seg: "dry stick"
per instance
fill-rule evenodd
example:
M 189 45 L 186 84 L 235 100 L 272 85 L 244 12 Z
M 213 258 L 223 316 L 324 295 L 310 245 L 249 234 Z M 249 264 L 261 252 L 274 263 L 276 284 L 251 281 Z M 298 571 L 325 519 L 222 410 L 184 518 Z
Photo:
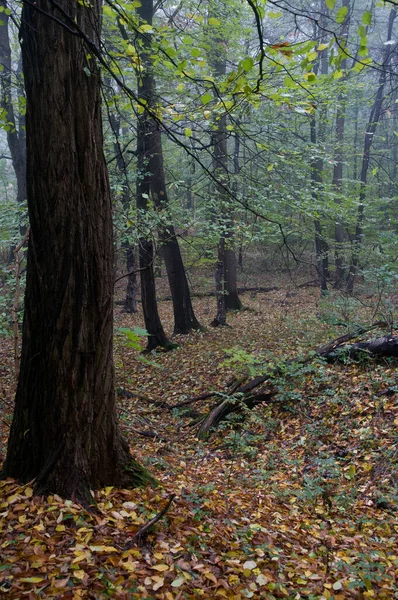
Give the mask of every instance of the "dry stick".
M 13 251 L 15 259 L 15 268 L 16 282 L 13 306 L 11 307 L 12 326 L 14 337 L 14 351 L 15 373 L 15 378 L 18 379 L 20 367 L 19 346 L 19 329 L 18 316 L 17 314 L 20 290 L 21 270 L 21 266 L 22 260 L 19 253 L 22 248 L 28 240 L 30 229 L 28 227 L 23 238 Z
M 130 549 L 133 545 L 141 543 L 143 537 L 151 527 L 163 517 L 169 509 L 172 503 L 176 496 L 175 494 L 170 495 L 167 503 L 163 509 L 154 517 L 143 526 L 137 532 L 133 537 L 131 541 L 125 546 L 125 550 Z
M 218 392 L 215 391 L 211 392 L 207 392 L 202 394 L 188 399 L 179 403 L 172 405 L 168 405 L 167 408 L 170 409 L 179 408 L 193 403 L 198 401 L 207 399 L 217 394 L 217 393 Z

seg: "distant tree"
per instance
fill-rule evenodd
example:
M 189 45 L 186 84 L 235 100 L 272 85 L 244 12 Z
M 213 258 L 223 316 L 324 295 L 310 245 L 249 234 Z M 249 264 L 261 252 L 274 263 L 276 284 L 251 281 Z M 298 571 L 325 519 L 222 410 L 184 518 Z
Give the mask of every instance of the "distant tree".
M 35 479 L 35 493 L 55 492 L 88 504 L 92 501 L 90 490 L 105 485 L 125 486 L 142 482 L 148 474 L 131 459 L 127 443 L 120 434 L 116 420 L 113 355 L 113 244 L 109 182 L 103 154 L 99 73 L 94 55 L 98 54 L 101 16 L 101 2 L 90 4 L 65 0 L 58 1 L 39 0 L 23 4 L 20 32 L 27 101 L 27 194 L 31 231 L 29 242 L 21 366 L 6 459 L 2 474 L 25 482 Z
M 13 88 L 13 73 L 12 56 L 9 31 L 10 13 L 6 0 L 0 0 L 0 64 L 2 68 L 0 75 L 0 83 L 1 95 L 0 102 L 2 110 L 1 118 L 7 134 L 7 140 L 11 156 L 12 164 L 15 172 L 17 187 L 17 191 L 16 198 L 19 203 L 25 200 L 27 196 L 26 189 L 26 151 L 25 118 L 21 111 L 16 111 L 14 107 Z M 21 61 L 18 66 L 18 71 L 17 75 L 21 76 Z
M 137 118 L 137 156 L 138 164 L 137 187 L 137 206 L 145 211 L 149 201 L 153 203 L 161 219 L 168 212 L 168 198 L 164 170 L 161 131 L 158 121 L 154 117 L 158 103 L 151 48 L 151 34 L 147 31 L 140 37 L 141 44 L 140 53 L 140 68 L 137 72 L 138 78 L 138 97 L 142 99 L 149 110 L 144 110 Z M 185 334 L 194 329 L 200 329 L 200 325 L 194 314 L 188 283 L 179 246 L 174 227 L 166 215 L 166 222 L 161 222 L 158 228 L 162 255 L 164 259 L 173 303 L 175 334 Z M 149 294 L 154 295 L 154 283 L 150 284 L 149 279 L 153 266 L 153 257 L 152 242 L 148 240 L 140 240 L 141 272 L 141 284 L 143 292 L 143 307 L 146 325 L 149 334 L 148 345 L 149 349 L 158 345 L 169 347 L 169 343 L 160 330 L 160 319 L 155 319 L 155 304 L 153 298 L 149 305 Z M 142 0 L 136 12 L 146 26 L 152 25 L 154 14 L 153 0 Z

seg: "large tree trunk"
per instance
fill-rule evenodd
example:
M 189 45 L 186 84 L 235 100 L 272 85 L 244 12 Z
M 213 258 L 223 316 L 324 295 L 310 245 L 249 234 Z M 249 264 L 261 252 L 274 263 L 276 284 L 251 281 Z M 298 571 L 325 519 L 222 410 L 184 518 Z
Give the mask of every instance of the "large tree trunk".
M 12 424 L 3 474 L 26 482 L 36 478 L 36 493 L 54 492 L 89 504 L 92 500 L 90 490 L 105 485 L 127 485 L 141 479 L 142 471 L 131 459 L 127 443 L 122 439 L 116 420 L 113 355 L 113 248 L 110 192 L 103 150 L 98 67 L 80 36 L 73 35 L 57 22 L 63 13 L 68 28 L 80 29 L 99 47 L 100 4 L 85 5 L 67 0 L 60 0 L 56 9 L 50 1 L 39 0 L 34 4 L 23 3 L 21 38 L 27 100 L 27 194 L 31 229 L 29 241 L 21 365 Z
M 145 101 L 145 110 L 138 118 L 137 136 L 143 139 L 138 139 L 138 149 L 142 156 L 137 156 L 141 166 L 139 170 L 139 185 L 145 186 L 145 197 L 140 193 L 140 208 L 145 209 L 149 197 L 159 212 L 167 216 L 168 202 L 164 171 L 161 132 L 158 124 L 153 115 L 157 104 L 155 80 L 152 61 L 150 32 L 141 36 L 142 50 L 140 57 L 142 69 L 138 73 L 138 97 Z M 159 226 L 159 236 L 173 302 L 174 322 L 174 334 L 185 334 L 194 329 L 201 329 L 200 325 L 194 314 L 186 273 L 184 267 L 178 242 L 173 225 L 164 224 Z M 137 9 L 137 13 L 146 24 L 152 25 L 154 11 L 153 0 L 142 0 L 141 5 Z

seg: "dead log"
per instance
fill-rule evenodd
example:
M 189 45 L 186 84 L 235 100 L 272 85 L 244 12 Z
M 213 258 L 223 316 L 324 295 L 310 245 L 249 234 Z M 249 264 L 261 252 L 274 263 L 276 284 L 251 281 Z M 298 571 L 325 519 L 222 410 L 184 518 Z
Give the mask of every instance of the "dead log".
M 277 391 L 272 383 L 272 379 L 281 375 L 281 368 L 277 366 L 272 373 L 256 377 L 238 388 L 234 387 L 224 400 L 215 406 L 202 421 L 197 434 L 199 439 L 204 439 L 208 437 L 211 429 L 217 427 L 219 423 L 232 413 L 242 413 L 253 408 L 263 402 L 274 402 Z M 351 332 L 337 338 L 313 351 L 305 356 L 287 360 L 286 365 L 294 363 L 305 364 L 318 357 L 335 360 L 335 356 L 346 347 L 348 342 L 376 328 L 389 327 L 386 322 L 376 322 L 367 327 L 360 327 Z M 359 352 L 366 352 L 371 356 L 398 356 L 398 337 L 392 336 L 386 336 L 363 342 L 357 342 L 349 346 L 353 356 Z
M 323 356 L 328 360 L 339 360 L 347 357 L 355 359 L 360 359 L 361 357 L 368 356 L 369 358 L 398 357 L 398 336 L 384 336 L 364 342 L 359 342 L 352 344 L 342 345 Z

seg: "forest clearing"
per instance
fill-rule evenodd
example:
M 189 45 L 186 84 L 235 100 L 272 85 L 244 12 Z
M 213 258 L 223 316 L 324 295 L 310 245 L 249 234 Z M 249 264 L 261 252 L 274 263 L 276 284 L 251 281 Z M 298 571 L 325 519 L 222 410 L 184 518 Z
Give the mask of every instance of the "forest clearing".
M 228 420 L 205 441 L 198 441 L 193 422 L 209 408 L 208 401 L 200 400 L 176 410 L 168 407 L 211 390 L 226 392 L 226 383 L 250 365 L 259 373 L 267 362 L 295 357 L 345 332 L 348 328 L 327 323 L 331 300 L 320 300 L 316 287 L 297 287 L 287 276 L 248 282 L 252 285 L 275 286 L 279 289 L 265 293 L 243 293 L 244 310 L 229 314 L 230 327 L 208 328 L 204 331 L 178 337 L 179 349 L 146 356 L 154 365 L 139 362 L 137 351 L 124 345 L 122 336 L 116 336 L 116 362 L 119 418 L 133 454 L 159 480 L 159 488 L 117 489 L 111 487 L 95 492 L 95 513 L 82 510 L 81 506 L 53 495 L 32 499 L 32 487 L 11 481 L 1 482 L 1 598 L 152 598 L 169 600 L 191 598 L 317 598 L 397 598 L 398 556 L 397 480 L 398 475 L 396 359 L 352 361 L 328 364 L 317 360 L 303 368 L 294 364 L 280 386 L 277 403 L 261 404 L 242 421 Z M 1 345 L 2 452 L 4 456 L 14 389 L 10 347 Z M 363 294 L 358 299 L 340 300 L 340 318 L 349 326 L 372 319 L 373 300 Z M 214 296 L 194 299 L 196 313 L 203 324 L 208 324 L 216 306 Z M 141 315 L 128 315 L 116 310 L 116 328 L 142 326 Z M 165 507 L 172 496 L 173 500 L 165 515 L 139 541 L 133 536 Z M 172 303 L 162 301 L 159 308 L 167 331 L 172 329 Z M 163 281 L 159 297 L 167 292 Z M 229 353 L 238 344 L 241 353 Z M 121 389 L 133 393 L 128 399 Z

